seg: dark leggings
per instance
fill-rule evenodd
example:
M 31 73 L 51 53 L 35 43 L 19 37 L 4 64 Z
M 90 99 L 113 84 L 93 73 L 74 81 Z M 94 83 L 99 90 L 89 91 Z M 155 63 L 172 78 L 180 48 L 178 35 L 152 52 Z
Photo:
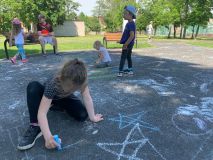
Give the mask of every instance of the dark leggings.
M 79 121 L 84 121 L 87 119 L 88 115 L 84 105 L 83 104 L 76 96 L 72 95 L 68 96 L 70 97 L 62 98 L 57 100 L 53 100 L 52 102 L 53 106 L 52 107 L 56 106 L 61 108 L 62 109 L 63 109 L 71 116 L 75 119 Z M 44 92 L 44 86 L 38 82 L 34 81 L 35 82 L 30 82 L 27 87 L 27 102 L 30 118 L 30 123 L 38 123 L 37 116 L 40 103 L 41 100 Z
M 121 71 L 122 73 L 123 69 L 126 59 L 127 59 L 128 63 L 128 68 L 132 68 L 132 61 L 131 57 L 132 51 L 132 47 L 127 47 L 127 49 L 123 50 L 122 51 L 120 62 L 119 69 L 120 73 Z

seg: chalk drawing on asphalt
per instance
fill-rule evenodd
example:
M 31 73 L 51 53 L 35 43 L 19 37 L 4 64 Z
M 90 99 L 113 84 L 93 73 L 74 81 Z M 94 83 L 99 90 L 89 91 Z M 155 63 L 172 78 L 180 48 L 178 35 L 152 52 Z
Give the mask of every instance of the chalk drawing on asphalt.
M 177 94 L 173 91 L 170 91 L 169 87 L 177 85 L 176 84 L 176 83 L 172 81 L 172 77 L 166 77 L 164 83 L 159 83 L 156 81 L 152 79 L 136 80 L 127 80 L 123 82 L 125 83 L 118 84 L 114 84 L 116 89 L 124 90 L 122 91 L 129 93 L 127 92 L 134 93 L 133 90 L 137 89 L 141 87 L 141 85 L 144 86 L 148 86 L 156 91 L 159 95 L 164 96 L 169 96 Z M 134 88 L 130 90 L 129 88 Z M 136 86 L 131 86 L 134 85 Z M 138 88 L 135 88 L 136 87 Z
M 125 139 L 122 143 L 97 143 L 97 146 L 106 151 L 109 152 L 117 157 L 117 160 L 122 160 L 120 159 L 125 158 L 131 160 L 143 160 L 142 155 L 143 149 L 146 150 L 148 149 L 145 147 L 151 147 L 151 148 L 155 153 L 157 156 L 164 160 L 166 160 L 166 159 L 154 146 L 149 140 L 149 139 L 144 136 L 140 128 L 138 122 L 130 131 L 127 135 Z M 131 147 L 132 153 L 125 153 L 126 149 Z M 136 139 L 135 135 L 139 135 Z
M 203 97 L 205 98 L 201 98 L 201 101 L 200 106 L 194 105 L 185 105 L 178 107 L 177 111 L 176 112 L 172 117 L 172 121 L 174 126 L 180 131 L 188 135 L 193 135 L 195 136 L 208 134 L 213 133 L 213 97 Z
M 143 116 L 144 116 L 145 112 L 139 112 L 139 113 L 127 115 L 123 115 L 119 113 L 119 117 L 109 118 L 110 121 L 118 122 L 119 124 L 119 129 L 123 129 L 130 126 L 135 125 L 137 123 L 140 127 L 150 129 L 155 131 L 159 131 L 159 128 L 158 127 L 154 127 L 154 126 L 142 120 Z
M 194 160 L 197 159 L 198 155 L 202 153 L 205 149 L 206 146 L 207 148 L 207 144 L 210 143 L 211 143 L 210 140 L 213 134 L 213 131 L 204 141 L 201 145 L 201 147 L 200 145 L 198 151 L 194 154 L 193 155 L 192 159 L 190 160 Z

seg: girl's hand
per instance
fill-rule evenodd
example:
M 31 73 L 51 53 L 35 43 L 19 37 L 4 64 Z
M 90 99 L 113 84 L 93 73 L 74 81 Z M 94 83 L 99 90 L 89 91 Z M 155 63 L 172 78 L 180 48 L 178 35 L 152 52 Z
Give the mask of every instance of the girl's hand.
M 127 48 L 127 45 L 124 44 L 122 48 L 124 50 L 128 49 Z
M 95 114 L 93 118 L 91 118 L 89 119 L 93 122 L 98 122 L 103 120 L 103 115 L 101 114 Z
M 57 145 L 57 141 L 56 143 L 53 136 L 49 137 L 46 141 L 45 139 L 45 147 L 48 149 L 52 149 L 56 148 L 58 144 Z

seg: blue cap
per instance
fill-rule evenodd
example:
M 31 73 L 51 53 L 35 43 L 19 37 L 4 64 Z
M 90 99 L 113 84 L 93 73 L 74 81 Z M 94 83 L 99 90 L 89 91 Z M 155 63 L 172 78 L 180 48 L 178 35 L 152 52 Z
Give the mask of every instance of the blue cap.
M 136 19 L 136 10 L 134 6 L 131 5 L 125 6 L 125 8 L 123 8 L 130 12 L 133 16 L 133 19 Z

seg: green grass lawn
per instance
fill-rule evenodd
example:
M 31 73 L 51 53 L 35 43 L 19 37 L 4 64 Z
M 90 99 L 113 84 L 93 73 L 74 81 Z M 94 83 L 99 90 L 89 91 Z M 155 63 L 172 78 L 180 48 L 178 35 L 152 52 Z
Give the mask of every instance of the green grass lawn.
M 158 41 L 173 42 L 173 43 L 178 42 L 179 42 L 192 45 L 195 46 L 205 47 L 209 48 L 213 48 L 213 38 L 199 37 L 201 38 L 193 39 L 181 39 L 175 38 L 175 39 L 173 38 L 169 39 L 166 37 L 155 37 L 154 39 Z
M 78 50 L 92 50 L 94 41 L 99 40 L 102 42 L 103 36 L 101 35 L 89 35 L 91 36 L 79 37 L 57 37 L 59 49 L 59 52 L 69 51 Z M 41 52 L 41 48 L 39 44 L 35 45 L 25 45 L 25 50 L 27 55 L 34 54 L 40 54 Z M 140 38 L 138 41 L 138 48 L 143 48 L 152 47 L 151 45 L 147 43 L 146 38 Z M 3 43 L 5 39 L 3 36 L 0 36 L 0 44 L 1 42 L 0 49 L 0 58 L 5 58 L 5 54 L 4 50 Z M 121 48 L 121 44 L 119 44 L 115 42 L 108 42 L 108 48 L 112 49 L 113 48 Z M 11 57 L 12 56 L 17 52 L 17 48 L 14 46 L 10 48 L 8 47 L 9 56 Z M 46 45 L 46 51 L 49 52 L 53 52 L 52 46 L 50 45 Z
M 213 48 L 213 40 L 209 41 L 211 40 L 194 40 L 190 41 L 187 41 L 187 43 L 195 46 L 199 46 L 204 47 Z
M 73 51 L 76 50 L 92 50 L 93 48 L 93 44 L 95 40 L 99 40 L 102 42 L 103 35 L 91 35 L 90 36 L 80 37 L 57 37 L 59 49 L 59 52 Z M 200 38 L 196 40 L 188 39 L 183 40 L 181 39 L 168 39 L 165 37 L 157 37 L 153 39 L 157 41 L 177 43 L 178 42 L 179 42 L 192 45 L 197 46 L 212 48 L 213 48 L 213 39 L 207 38 Z M 39 44 L 35 45 L 26 45 L 25 48 L 27 55 L 34 54 L 40 54 L 41 52 L 41 48 Z M 147 37 L 144 35 L 139 35 L 138 38 L 138 48 L 143 48 L 154 47 L 148 43 L 147 42 Z M 0 59 L 5 58 L 5 54 L 4 50 L 3 43 L 5 39 L 4 37 L 0 35 Z M 118 48 L 122 48 L 121 44 L 119 44 L 115 42 L 108 42 L 108 47 L 109 49 Z M 8 47 L 9 56 L 11 57 L 12 56 L 17 52 L 17 48 L 14 46 L 10 48 Z M 53 52 L 52 46 L 50 45 L 46 45 L 46 48 L 47 52 Z

